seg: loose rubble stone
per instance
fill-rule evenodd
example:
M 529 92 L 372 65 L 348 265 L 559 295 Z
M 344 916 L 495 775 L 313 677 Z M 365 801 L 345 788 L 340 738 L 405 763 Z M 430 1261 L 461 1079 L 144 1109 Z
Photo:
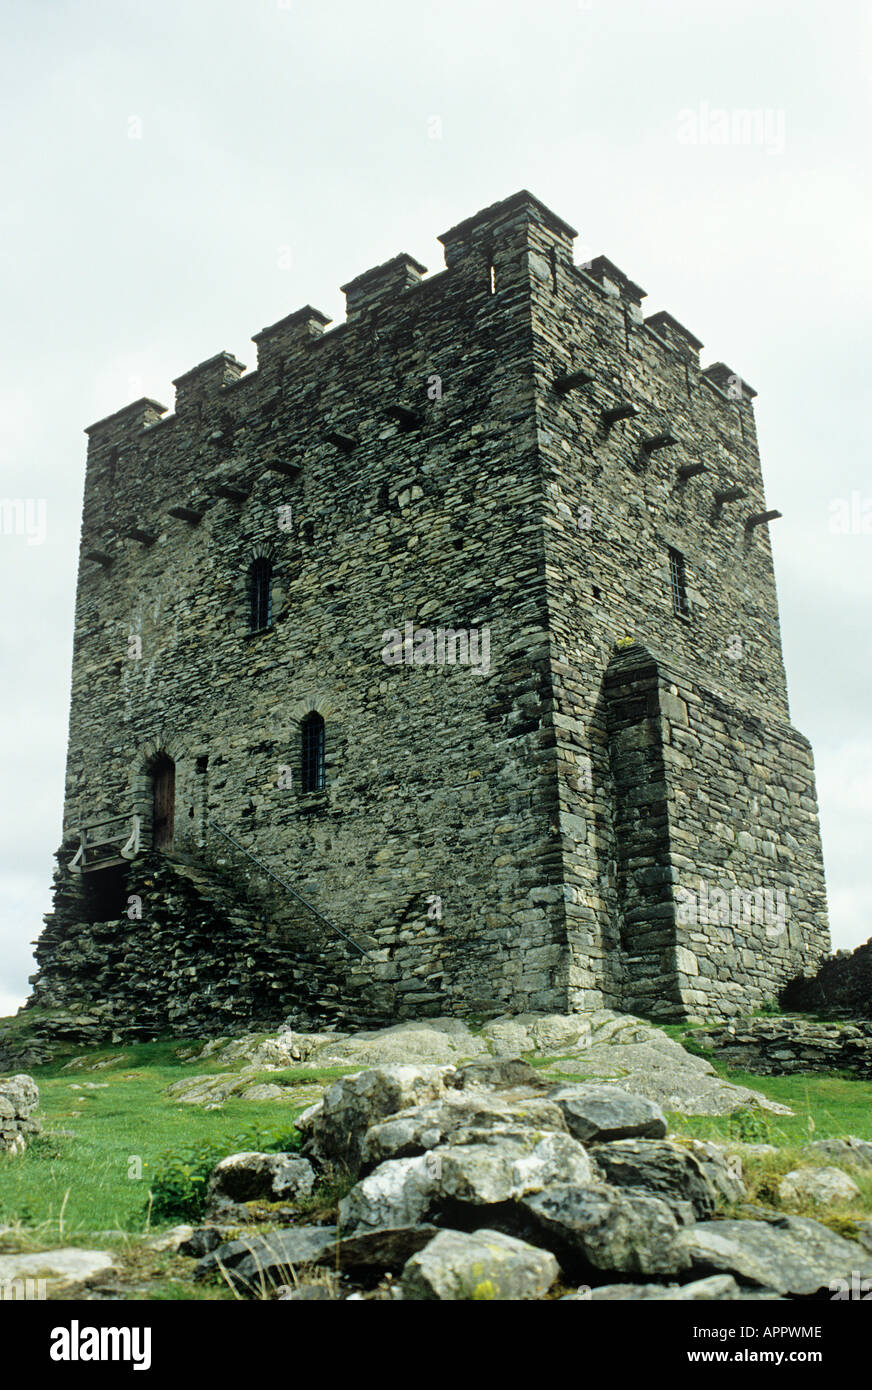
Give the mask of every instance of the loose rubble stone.
M 217 1164 L 210 1176 L 207 1195 L 207 1208 L 214 1210 L 227 1203 L 242 1203 L 255 1200 L 273 1201 L 292 1200 L 309 1194 L 315 1185 L 315 1174 L 309 1161 L 292 1153 L 276 1152 L 270 1153 L 243 1152 L 227 1156 Z
M 441 1096 L 445 1089 L 447 1068 L 438 1066 L 406 1066 L 397 1064 L 367 1070 L 337 1081 L 326 1091 L 320 1104 L 296 1120 L 297 1127 L 305 1136 L 304 1153 L 355 1167 L 362 1161 L 362 1142 L 367 1130 L 378 1121 L 409 1107 Z
M 699 1223 L 679 1233 L 677 1243 L 696 1268 L 733 1274 L 738 1280 L 774 1289 L 778 1293 L 795 1297 L 808 1297 L 829 1289 L 835 1280 L 850 1280 L 852 1271 L 857 1271 L 861 1278 L 872 1276 L 872 1259 L 864 1254 L 856 1242 L 848 1241 L 810 1218 L 786 1215 L 768 1220 L 727 1220 Z
M 86 1281 L 96 1275 L 113 1271 L 116 1267 L 115 1257 L 104 1251 L 96 1251 L 74 1247 L 66 1247 L 56 1249 L 9 1255 L 0 1255 L 0 1287 L 9 1281 L 44 1278 L 47 1282 L 47 1291 L 51 1292 Z
M 700 1301 L 735 1300 L 741 1297 L 741 1291 L 733 1278 L 729 1275 L 715 1276 L 685 1284 L 621 1284 L 601 1285 L 587 1291 L 567 1295 L 560 1301 L 629 1301 L 648 1300 L 671 1301 Z
M 447 1077 L 447 1083 L 450 1087 L 461 1090 L 471 1087 L 497 1090 L 521 1087 L 536 1089 L 546 1089 L 548 1084 L 543 1078 L 541 1072 L 522 1059 L 494 1057 L 471 1062 L 458 1066 L 454 1072 Z
M 368 1129 L 361 1145 L 362 1158 L 366 1164 L 377 1164 L 390 1158 L 413 1156 L 447 1142 L 464 1143 L 470 1133 L 510 1125 L 539 1130 L 565 1131 L 563 1112 L 557 1104 L 540 1096 L 527 1099 L 509 1100 L 499 1093 L 485 1093 L 476 1089 L 448 1092 L 437 1100 L 402 1112 Z
M 622 1191 L 604 1184 L 554 1184 L 519 1201 L 516 1217 L 519 1232 L 536 1243 L 551 1248 L 568 1267 L 588 1266 L 595 1270 L 650 1274 L 675 1274 L 690 1267 L 690 1256 L 676 1243 L 680 1228 L 667 1204 L 655 1196 Z
M 803 1205 L 808 1202 L 819 1207 L 837 1206 L 852 1202 L 860 1196 L 859 1188 L 847 1174 L 835 1167 L 791 1169 L 780 1181 L 778 1190 L 781 1203 L 786 1207 Z
M 665 1118 L 659 1106 L 643 1097 L 635 1096 L 615 1086 L 593 1083 L 562 1086 L 549 1093 L 549 1099 L 557 1103 L 562 1111 L 569 1131 L 581 1142 L 602 1142 L 638 1136 L 656 1138 L 665 1137 L 667 1130 Z
M 314 1262 L 321 1253 L 336 1245 L 337 1228 L 333 1226 L 303 1226 L 274 1231 L 267 1235 L 245 1237 L 222 1244 L 200 1258 L 195 1268 L 194 1275 L 198 1280 L 223 1268 L 232 1283 L 253 1290 L 286 1282 L 291 1271 Z
M 359 1182 L 339 1204 L 342 1229 L 418 1224 L 428 1214 L 454 1204 L 486 1206 L 505 1202 L 552 1183 L 572 1182 L 585 1184 L 591 1181 L 591 1163 L 584 1149 L 567 1134 L 518 1131 L 508 1134 L 495 1129 L 482 1135 L 483 1142 L 438 1147 L 416 1158 L 388 1160 Z
M 551 1253 L 499 1232 L 482 1228 L 470 1234 L 448 1230 L 439 1233 L 420 1253 L 413 1256 L 404 1268 L 401 1287 L 405 1297 L 424 1300 L 522 1300 L 543 1298 L 557 1277 L 559 1270 L 557 1262 Z
M 832 1159 L 842 1164 L 863 1168 L 872 1166 L 872 1143 L 853 1136 L 842 1138 L 811 1141 L 805 1148 L 807 1152 Z
M 698 1217 L 709 1216 L 715 1209 L 717 1191 L 696 1155 L 678 1143 L 666 1140 L 620 1140 L 612 1143 L 597 1145 L 591 1152 L 597 1165 L 610 1184 L 644 1190 L 662 1197 L 691 1202 Z
M 30 1138 L 41 1131 L 40 1122 L 31 1116 L 38 1105 L 39 1093 L 36 1084 L 29 1075 L 22 1073 L 6 1078 L 0 1076 L 0 1153 L 19 1154 L 23 1152 Z

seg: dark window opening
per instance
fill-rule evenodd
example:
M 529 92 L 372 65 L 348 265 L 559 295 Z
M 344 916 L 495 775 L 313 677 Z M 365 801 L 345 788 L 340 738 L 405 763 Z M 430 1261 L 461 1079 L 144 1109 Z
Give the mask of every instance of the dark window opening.
M 668 551 L 672 602 L 674 614 L 681 616 L 688 616 L 690 611 L 686 591 L 686 579 L 685 558 L 682 553 L 670 547 Z
M 116 478 L 119 455 L 119 448 L 114 446 L 109 451 L 107 466 L 107 479 L 110 484 L 114 484 Z
M 272 625 L 272 564 L 268 559 L 260 558 L 253 562 L 251 569 L 251 605 L 250 624 L 253 631 L 265 629 Z
M 196 759 L 196 770 L 198 774 L 205 774 L 208 768 L 208 755 L 198 755 Z
M 551 246 L 549 250 L 549 255 L 552 285 L 552 291 L 556 293 L 558 288 L 557 273 L 557 254 L 555 246 Z
M 601 591 L 597 586 L 593 586 L 592 591 L 594 598 L 598 600 L 601 598 Z
M 174 836 L 175 787 L 175 764 L 167 754 L 162 753 L 154 761 L 151 768 L 152 794 L 152 848 L 168 851 L 172 851 Z
M 308 545 L 314 542 L 314 522 L 308 521 L 303 523 L 302 529 L 303 539 Z
M 127 864 L 101 868 L 82 875 L 82 881 L 84 893 L 84 918 L 89 923 L 113 922 L 125 916 L 127 909 Z
M 316 712 L 310 712 L 301 722 L 301 786 L 304 793 L 323 790 L 325 785 L 325 725 L 322 716 Z

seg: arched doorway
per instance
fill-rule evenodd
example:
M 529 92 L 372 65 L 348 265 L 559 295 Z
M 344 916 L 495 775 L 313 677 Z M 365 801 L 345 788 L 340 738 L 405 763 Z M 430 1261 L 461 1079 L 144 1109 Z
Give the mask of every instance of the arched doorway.
M 165 753 L 160 753 L 151 766 L 152 794 L 152 840 L 153 848 L 168 852 L 173 847 L 175 790 L 175 762 Z

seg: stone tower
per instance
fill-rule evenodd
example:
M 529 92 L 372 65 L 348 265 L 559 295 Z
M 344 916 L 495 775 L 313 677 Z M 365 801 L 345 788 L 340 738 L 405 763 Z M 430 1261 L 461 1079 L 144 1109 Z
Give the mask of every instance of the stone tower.
M 446 269 L 430 277 L 405 253 L 345 284 L 347 320 L 337 327 L 308 305 L 258 333 L 255 372 L 223 352 L 177 378 L 175 412 L 143 399 L 90 427 L 79 574 L 65 812 L 54 908 L 39 944 L 34 999 L 121 1035 L 287 1016 L 382 1020 L 419 1015 L 615 1007 L 654 1016 L 729 1015 L 769 1000 L 787 978 L 812 971 L 830 948 L 811 748 L 790 725 L 768 522 L 749 385 L 722 362 L 700 369 L 700 342 L 666 311 L 643 317 L 644 291 L 606 258 L 573 265 L 573 228 L 524 191 L 478 213 L 443 235 Z

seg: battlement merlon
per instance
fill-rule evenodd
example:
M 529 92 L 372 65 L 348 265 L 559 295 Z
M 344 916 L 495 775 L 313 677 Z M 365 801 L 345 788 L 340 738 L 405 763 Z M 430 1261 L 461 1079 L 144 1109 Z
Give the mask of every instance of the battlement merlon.
M 716 362 L 703 369 L 701 375 L 708 379 L 723 395 L 739 404 L 743 404 L 750 409 L 752 401 L 758 394 L 754 388 L 729 366 L 722 362 Z
M 645 318 L 644 323 L 661 338 L 691 361 L 698 364 L 700 351 L 704 345 L 701 341 L 667 311 L 663 310 Z
M 597 283 L 607 293 L 626 302 L 630 306 L 638 312 L 642 299 L 647 298 L 647 292 L 633 281 L 604 254 L 596 257 L 583 267 L 586 274 Z M 637 312 L 634 317 L 641 322 L 641 313 Z
M 558 265 L 572 265 L 572 244 L 578 232 L 525 189 L 517 193 L 471 216 L 438 237 L 443 246 L 446 268 L 454 276 L 462 275 L 480 283 L 492 270 L 495 290 L 500 290 L 527 279 L 531 268 L 543 277 L 555 271 Z
M 361 274 L 340 287 L 346 298 L 346 322 L 352 323 L 367 311 L 375 308 L 385 301 L 394 299 L 399 293 L 419 283 L 427 268 L 404 251 L 388 261 Z
M 306 352 L 323 334 L 326 326 L 331 322 L 331 318 L 309 304 L 305 305 L 273 324 L 264 328 L 252 337 L 257 349 L 257 369 L 260 374 L 274 375 L 279 381 L 287 364 Z
M 184 372 L 171 383 L 176 389 L 175 412 L 178 417 L 191 405 L 202 404 L 205 400 L 216 397 L 224 387 L 239 379 L 246 369 L 245 365 L 238 361 L 233 354 L 223 351 Z
M 167 407 L 152 399 L 143 397 L 94 423 L 86 427 L 84 431 L 88 437 L 89 452 L 107 447 L 119 446 L 132 437 L 140 434 L 143 429 L 158 422 L 167 412 Z

